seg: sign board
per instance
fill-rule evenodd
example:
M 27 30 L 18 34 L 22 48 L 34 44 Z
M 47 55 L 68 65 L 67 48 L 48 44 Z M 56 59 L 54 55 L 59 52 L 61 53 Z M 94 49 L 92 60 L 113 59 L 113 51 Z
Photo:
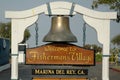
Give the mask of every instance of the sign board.
M 89 80 L 86 78 L 34 78 L 31 80 Z
M 32 75 L 81 75 L 79 76 L 84 75 L 88 75 L 88 69 L 32 69 Z
M 62 64 L 67 65 L 95 65 L 94 51 L 92 50 L 88 50 L 72 44 L 56 43 L 50 43 L 52 44 L 48 44 L 35 48 L 27 49 L 26 52 L 26 64 L 46 64 L 50 65 L 52 64 L 57 65 L 55 64 L 60 65 L 58 64 L 64 65 Z

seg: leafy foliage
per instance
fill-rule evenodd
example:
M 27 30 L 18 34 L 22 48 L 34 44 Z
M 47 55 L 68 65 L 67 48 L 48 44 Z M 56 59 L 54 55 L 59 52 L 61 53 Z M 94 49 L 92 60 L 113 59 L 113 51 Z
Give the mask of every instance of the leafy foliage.
M 0 37 L 6 38 L 10 38 L 11 36 L 11 23 L 9 22 L 7 23 L 0 23 Z
M 31 35 L 28 29 L 26 29 L 24 33 L 24 38 L 22 42 L 20 43 L 25 43 L 29 38 Z
M 102 54 L 96 54 L 95 60 L 97 61 L 95 62 L 101 62 L 102 60 Z
M 87 44 L 83 47 L 87 49 L 92 49 L 96 52 L 94 53 L 102 52 L 102 48 L 101 47 L 96 45 L 97 44 L 89 45 L 91 44 Z
M 106 4 L 110 6 L 110 9 L 115 9 L 115 10 L 119 8 L 120 8 L 120 6 L 116 6 L 117 2 L 120 2 L 120 0 L 94 0 L 93 3 L 92 8 L 96 8 L 100 5 L 102 4 Z
M 116 36 L 110 41 L 115 45 L 120 45 L 120 34 Z

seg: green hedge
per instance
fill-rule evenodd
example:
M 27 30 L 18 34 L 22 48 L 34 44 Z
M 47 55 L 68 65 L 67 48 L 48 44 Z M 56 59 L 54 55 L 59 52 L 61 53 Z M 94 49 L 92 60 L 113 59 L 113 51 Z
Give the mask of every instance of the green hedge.
M 96 58 L 95 56 L 96 59 L 96 62 L 102 62 L 102 54 L 96 54 Z
M 102 62 L 102 54 L 96 54 L 95 59 L 96 57 L 96 62 Z M 110 62 L 115 62 L 115 55 L 111 55 L 109 59 Z

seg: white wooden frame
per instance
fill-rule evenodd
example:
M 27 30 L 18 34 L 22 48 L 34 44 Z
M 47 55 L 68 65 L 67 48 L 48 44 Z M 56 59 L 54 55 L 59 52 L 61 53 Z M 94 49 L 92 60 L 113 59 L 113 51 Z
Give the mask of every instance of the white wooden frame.
M 94 11 L 87 8 L 81 6 L 77 4 L 75 4 L 74 7 L 73 15 L 78 14 L 82 14 L 83 16 L 83 18 L 87 24 L 88 24 L 92 27 L 96 29 L 98 37 L 98 41 L 102 44 L 103 44 L 103 52 L 102 69 L 102 80 L 109 80 L 109 64 L 110 46 L 110 20 L 112 19 L 116 19 L 117 17 L 117 13 L 115 12 L 104 12 Z M 5 13 L 5 17 L 7 18 L 11 18 L 12 26 L 12 39 L 11 50 L 12 48 L 11 55 L 11 64 L 12 62 L 11 69 L 11 80 L 18 80 L 18 43 L 19 43 L 23 40 L 23 36 L 25 29 L 29 26 L 33 24 L 37 21 L 39 15 L 45 13 L 43 14 L 48 14 L 48 11 L 47 4 L 44 4 L 38 7 L 23 11 L 6 11 Z M 72 3 L 70 2 L 59 1 L 55 2 L 50 2 L 51 11 L 52 15 L 69 15 L 72 5 Z

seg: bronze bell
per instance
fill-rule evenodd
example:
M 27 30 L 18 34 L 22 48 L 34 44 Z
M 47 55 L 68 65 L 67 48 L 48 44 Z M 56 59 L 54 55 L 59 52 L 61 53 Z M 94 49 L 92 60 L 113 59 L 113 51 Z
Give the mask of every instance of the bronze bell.
M 51 20 L 52 24 L 51 26 L 52 26 L 48 34 L 44 37 L 43 41 L 46 42 L 77 42 L 77 39 L 76 38 L 71 31 L 69 27 L 69 17 L 63 16 L 56 16 L 52 17 L 52 22 Z

